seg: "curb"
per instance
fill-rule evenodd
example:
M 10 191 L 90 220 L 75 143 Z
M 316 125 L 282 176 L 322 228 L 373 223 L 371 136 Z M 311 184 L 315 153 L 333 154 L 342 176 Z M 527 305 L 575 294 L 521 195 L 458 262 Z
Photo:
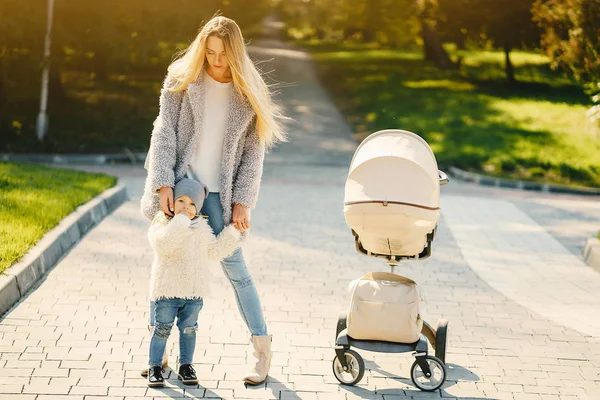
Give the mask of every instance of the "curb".
M 597 271 L 600 272 L 600 239 L 594 238 L 588 238 L 583 253 L 583 257 L 586 264 L 590 266 Z
M 106 190 L 102 193 L 78 208 L 66 217 L 53 229 L 45 234 L 39 242 L 17 263 L 0 274 L 0 316 L 4 314 L 28 292 L 71 248 L 77 242 L 90 230 L 127 200 L 128 196 L 125 185 L 117 184 L 116 186 Z
M 560 185 L 542 183 L 493 177 L 481 174 L 465 171 L 449 165 L 449 174 L 453 177 L 465 181 L 474 183 L 485 186 L 491 186 L 524 190 L 539 191 L 549 193 L 553 193 L 570 194 L 592 196 L 600 196 L 600 189 L 592 188 L 579 188 Z
M 129 163 L 133 164 L 145 161 L 147 153 L 135 153 L 127 151 L 123 153 L 107 154 L 91 154 L 87 155 L 75 154 L 24 154 L 0 153 L 0 162 L 24 162 L 74 165 L 81 164 L 90 165 L 101 165 L 113 163 Z

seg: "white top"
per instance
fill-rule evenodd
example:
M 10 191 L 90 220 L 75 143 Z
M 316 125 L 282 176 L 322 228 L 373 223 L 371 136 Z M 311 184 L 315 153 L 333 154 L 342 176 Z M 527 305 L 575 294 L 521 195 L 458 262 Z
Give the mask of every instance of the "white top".
M 204 74 L 204 87 L 205 93 L 204 100 L 203 129 L 196 148 L 191 158 L 190 165 L 190 177 L 200 181 L 206 185 L 210 192 L 220 192 L 220 186 L 219 178 L 222 155 L 223 143 L 225 135 L 226 123 L 230 93 L 231 93 L 232 82 L 222 83 L 215 80 L 205 71 Z

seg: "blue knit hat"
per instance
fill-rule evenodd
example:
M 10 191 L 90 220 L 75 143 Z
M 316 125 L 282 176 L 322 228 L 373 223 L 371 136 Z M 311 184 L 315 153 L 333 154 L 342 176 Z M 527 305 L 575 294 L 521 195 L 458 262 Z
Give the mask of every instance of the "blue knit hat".
M 187 178 L 183 178 L 175 185 L 174 192 L 174 200 L 182 196 L 186 196 L 190 198 L 195 203 L 196 209 L 196 213 L 199 214 L 203 204 L 204 200 L 208 195 L 209 192 L 207 187 L 202 183 L 196 180 Z

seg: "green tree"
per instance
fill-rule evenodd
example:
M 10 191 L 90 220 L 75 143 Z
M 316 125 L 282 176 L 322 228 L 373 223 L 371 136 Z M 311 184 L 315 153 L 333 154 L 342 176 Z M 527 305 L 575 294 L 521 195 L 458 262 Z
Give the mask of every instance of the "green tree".
M 269 12 L 270 0 L 208 0 L 200 2 L 193 0 L 145 0 L 142 6 L 138 0 L 107 0 L 99 1 L 61 0 L 56 2 L 55 20 L 56 24 L 56 48 L 72 66 L 80 70 L 92 70 L 97 80 L 106 80 L 111 73 L 129 72 L 133 69 L 148 68 L 159 59 L 161 64 L 169 61 L 173 54 L 174 44 L 184 47 L 192 40 L 202 24 L 218 12 L 235 20 L 246 34 L 249 29 L 260 25 L 262 19 Z
M 279 3 L 279 8 L 282 12 L 282 16 L 288 27 L 301 29 L 308 32 L 312 32 L 313 36 L 321 39 L 341 36 L 346 40 L 356 38 L 364 42 L 376 42 L 394 47 L 410 43 L 414 43 L 418 33 L 418 23 L 417 8 L 414 0 L 287 0 Z
M 442 24 L 443 30 L 461 44 L 468 38 L 476 43 L 487 40 L 491 42 L 494 47 L 503 50 L 505 54 L 505 68 L 507 81 L 511 83 L 515 82 L 514 69 L 510 57 L 510 52 L 514 49 L 532 47 L 539 43 L 539 32 L 532 20 L 531 8 L 534 0 L 438 0 L 441 12 L 444 16 Z
M 34 0 L 23 2 L 19 0 L 1 0 L 0 5 L 0 13 L 1 17 L 0 28 L 0 112 L 6 105 L 7 101 L 6 97 L 7 85 L 19 82 L 26 82 L 32 85 L 39 83 L 39 74 L 42 57 L 44 38 L 46 27 L 46 0 Z
M 584 87 L 596 104 L 590 111 L 590 119 L 600 124 L 600 0 L 536 0 L 533 9 L 535 22 L 543 29 L 542 40 L 542 46 L 550 57 L 554 68 L 562 68 L 571 73 Z
M 507 81 L 511 83 L 515 82 L 514 68 L 510 59 L 510 53 L 513 49 L 527 47 L 537 44 L 539 40 L 539 35 L 532 20 L 531 8 L 534 0 L 486 0 L 487 13 L 485 20 L 485 31 L 496 47 L 504 50 L 505 56 L 505 68 Z
M 471 8 L 473 0 L 438 0 L 438 7 L 439 11 L 438 20 L 438 31 L 443 40 L 455 43 L 459 49 L 465 49 L 467 40 L 470 39 L 476 39 L 479 34 L 481 24 L 478 20 L 478 12 Z

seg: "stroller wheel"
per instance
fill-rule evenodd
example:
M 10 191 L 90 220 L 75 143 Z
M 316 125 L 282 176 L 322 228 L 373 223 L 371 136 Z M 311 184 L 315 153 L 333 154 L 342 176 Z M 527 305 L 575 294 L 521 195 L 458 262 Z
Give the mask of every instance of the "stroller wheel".
M 444 363 L 436 357 L 432 356 L 423 356 L 424 361 L 427 363 L 431 372 L 430 376 L 426 376 L 417 360 L 414 362 L 411 368 L 411 380 L 416 387 L 423 391 L 434 391 L 440 388 L 446 380 L 446 371 Z
M 344 371 L 343 367 L 337 356 L 333 359 L 333 371 L 336 378 L 339 382 L 345 385 L 355 385 L 363 378 L 365 371 L 365 365 L 361 356 L 355 350 L 347 350 L 343 352 L 348 366 L 348 370 Z

